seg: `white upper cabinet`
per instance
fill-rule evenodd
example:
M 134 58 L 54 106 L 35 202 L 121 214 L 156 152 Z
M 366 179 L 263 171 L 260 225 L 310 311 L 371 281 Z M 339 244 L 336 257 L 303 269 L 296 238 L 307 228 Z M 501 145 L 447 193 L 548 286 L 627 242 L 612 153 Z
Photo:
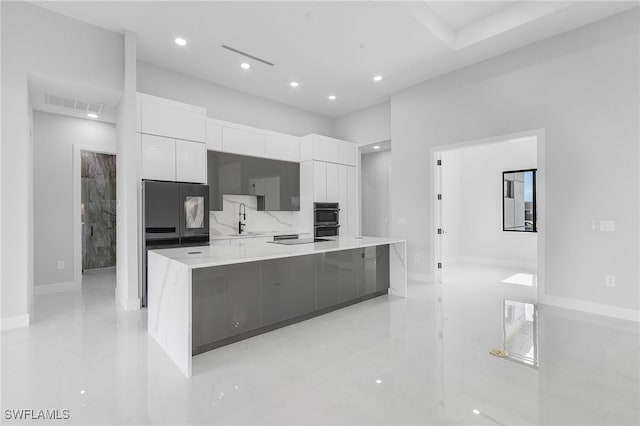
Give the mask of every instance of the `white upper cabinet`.
M 357 146 L 353 143 L 315 134 L 311 134 L 301 138 L 300 161 L 317 160 L 332 163 L 343 164 L 353 166 L 357 165 Z
M 206 110 L 207 109 L 148 95 L 142 94 L 138 94 L 139 120 L 137 127 L 139 132 L 149 134 L 187 140 L 202 142 L 206 142 L 207 127 Z
M 259 157 L 265 157 L 265 135 L 261 133 L 235 128 L 223 126 L 222 131 L 223 151 L 236 154 Z
M 265 157 L 280 160 L 295 162 L 300 162 L 300 141 L 298 137 L 274 133 L 267 133 L 265 136 Z
M 346 142 L 338 144 L 338 163 L 351 166 L 357 166 L 357 156 L 358 150 L 356 144 Z
M 257 157 L 296 162 L 300 162 L 300 138 L 298 137 L 220 120 L 214 119 L 208 119 L 208 130 L 207 149 Z
M 338 150 L 338 144 L 332 141 L 324 140 L 316 140 L 313 144 L 313 151 L 314 159 L 321 161 L 337 163 L 339 161 Z
M 176 181 L 182 182 L 201 183 L 207 183 L 207 172 L 206 168 L 207 148 L 205 144 L 189 141 L 175 140 L 176 174 Z
M 211 119 L 207 119 L 207 131 L 206 150 L 221 151 L 223 150 L 223 145 L 222 126 Z
M 145 179 L 169 181 L 174 181 L 176 177 L 175 139 L 167 138 L 153 135 L 139 134 L 141 141 L 141 177 Z
M 141 150 L 141 179 L 198 183 L 206 183 L 207 179 L 206 170 L 206 145 L 202 143 L 144 134 L 139 134 Z

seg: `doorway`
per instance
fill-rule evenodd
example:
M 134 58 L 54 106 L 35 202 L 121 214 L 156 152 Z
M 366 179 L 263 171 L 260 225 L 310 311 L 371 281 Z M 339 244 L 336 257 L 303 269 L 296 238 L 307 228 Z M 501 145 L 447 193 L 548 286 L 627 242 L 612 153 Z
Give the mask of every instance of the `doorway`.
M 458 269 L 471 266 L 493 273 L 510 275 L 499 279 L 501 283 L 529 286 L 529 292 L 540 293 L 543 273 L 544 187 L 544 131 L 537 130 L 434 148 L 431 154 L 435 164 L 433 177 L 434 205 L 434 229 L 432 242 L 435 249 L 434 272 L 436 283 L 446 283 Z M 504 171 L 537 169 L 538 180 L 537 185 L 537 232 L 506 232 L 504 226 L 505 188 L 503 178 Z
M 91 270 L 116 267 L 116 155 L 82 150 L 81 155 L 81 216 L 82 240 L 82 272 Z
M 390 233 L 390 195 L 391 149 L 391 140 L 360 147 L 361 194 L 362 230 L 361 234 L 365 236 L 380 237 L 388 237 Z

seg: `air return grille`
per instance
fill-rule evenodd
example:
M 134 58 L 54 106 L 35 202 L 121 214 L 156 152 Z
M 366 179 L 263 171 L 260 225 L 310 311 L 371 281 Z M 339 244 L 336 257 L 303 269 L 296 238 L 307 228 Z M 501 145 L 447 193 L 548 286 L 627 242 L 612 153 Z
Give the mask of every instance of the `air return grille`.
M 46 104 L 57 106 L 65 108 L 73 109 L 81 112 L 88 113 L 100 114 L 104 106 L 104 103 L 95 102 L 84 100 L 80 100 L 72 99 L 61 96 L 45 93 L 45 100 Z

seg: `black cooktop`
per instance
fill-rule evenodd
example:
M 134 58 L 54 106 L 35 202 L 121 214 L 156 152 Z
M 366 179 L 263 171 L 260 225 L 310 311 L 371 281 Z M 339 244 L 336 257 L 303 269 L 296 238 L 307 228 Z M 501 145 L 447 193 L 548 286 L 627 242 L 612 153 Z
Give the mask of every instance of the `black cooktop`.
M 275 241 L 268 241 L 275 244 L 290 245 L 306 244 L 320 242 L 332 241 L 334 240 L 323 238 L 303 238 L 301 239 L 295 238 L 291 239 L 286 239 Z

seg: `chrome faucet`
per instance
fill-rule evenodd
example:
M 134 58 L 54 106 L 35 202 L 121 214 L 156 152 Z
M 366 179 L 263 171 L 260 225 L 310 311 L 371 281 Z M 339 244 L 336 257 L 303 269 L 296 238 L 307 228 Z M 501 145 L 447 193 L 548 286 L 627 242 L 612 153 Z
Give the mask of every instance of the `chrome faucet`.
M 241 234 L 245 225 L 246 224 L 241 221 L 244 220 L 246 221 L 246 206 L 244 203 L 240 203 L 239 208 L 239 219 L 238 230 L 238 234 Z

